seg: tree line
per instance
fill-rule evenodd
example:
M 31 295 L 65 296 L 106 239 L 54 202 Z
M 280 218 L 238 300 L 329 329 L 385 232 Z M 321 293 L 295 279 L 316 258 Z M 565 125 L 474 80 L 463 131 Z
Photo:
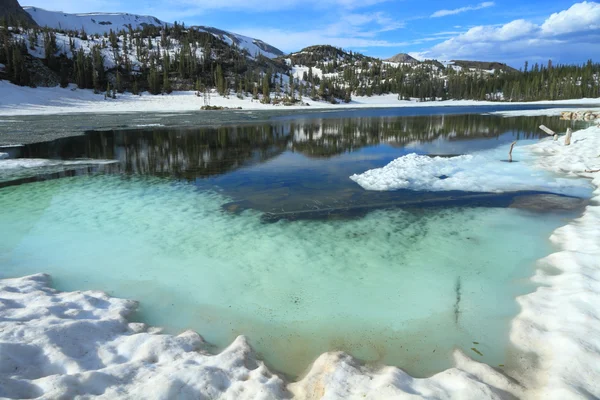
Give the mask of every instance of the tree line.
M 353 96 L 366 96 L 394 94 L 400 99 L 418 99 L 422 101 L 454 99 L 505 101 L 553 100 L 600 96 L 600 64 L 589 61 L 582 65 L 535 64 L 530 69 L 527 62 L 521 70 L 499 70 L 490 71 L 450 68 L 433 60 L 415 64 L 394 64 L 330 46 L 314 46 L 288 56 L 272 60 L 258 54 L 252 55 L 233 44 L 229 45 L 208 32 L 176 23 L 170 26 L 158 27 L 148 25 L 138 29 L 129 28 L 91 36 L 84 31 L 67 31 L 25 26 L 9 27 L 6 20 L 0 28 L 0 63 L 5 65 L 0 77 L 22 86 L 36 85 L 32 75 L 34 55 L 38 56 L 46 67 L 57 76 L 61 86 L 65 87 L 72 83 L 80 87 L 113 96 L 128 91 L 136 95 L 146 90 L 152 94 L 170 93 L 174 90 L 195 90 L 198 95 L 206 97 L 207 92 L 215 90 L 222 96 L 250 97 L 257 101 L 291 104 L 308 98 L 336 103 L 340 101 L 350 102 Z M 293 66 L 303 66 L 304 72 L 300 73 Z

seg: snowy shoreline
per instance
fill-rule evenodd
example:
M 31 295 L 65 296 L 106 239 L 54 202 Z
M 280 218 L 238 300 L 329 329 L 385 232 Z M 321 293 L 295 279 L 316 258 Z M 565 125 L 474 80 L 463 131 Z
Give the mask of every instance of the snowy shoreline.
M 119 94 L 116 99 L 105 99 L 102 94 L 94 94 L 92 90 L 78 89 L 73 84 L 66 88 L 38 88 L 20 87 L 4 81 L 0 81 L 0 116 L 14 116 L 60 114 L 88 113 L 179 112 L 199 111 L 204 104 L 202 97 L 197 97 L 194 91 L 177 92 L 167 95 L 151 95 L 147 93 L 141 96 L 136 96 L 129 93 Z M 428 102 L 399 101 L 394 94 L 368 97 L 354 97 L 351 103 L 332 104 L 324 102 L 316 102 L 304 97 L 302 102 L 309 105 L 284 106 L 280 105 L 263 104 L 248 97 L 241 99 L 232 94 L 228 99 L 213 93 L 210 99 L 210 105 L 233 108 L 242 107 L 243 110 L 281 110 L 292 111 L 296 110 L 374 108 L 427 107 L 455 107 L 508 105 L 513 106 L 553 106 L 562 105 L 570 107 L 600 105 L 600 99 L 581 99 L 554 101 L 524 102 L 504 103 L 485 101 L 455 100 Z M 509 111 L 498 113 L 504 115 L 556 115 L 557 111 L 547 110 L 541 110 L 528 114 L 513 114 Z
M 126 321 L 137 307 L 136 302 L 112 298 L 101 292 L 83 292 L 61 293 L 52 289 L 49 277 L 45 275 L 0 280 L 0 397 L 25 398 L 65 398 L 97 396 L 104 398 L 197 398 L 201 397 L 234 399 L 317 398 L 451 398 L 472 399 L 529 398 L 562 399 L 600 397 L 600 317 L 597 313 L 600 295 L 600 173 L 585 173 L 600 168 L 600 128 L 592 127 L 574 133 L 571 147 L 547 139 L 526 148 L 537 156 L 536 163 L 540 168 L 569 176 L 590 179 L 595 187 L 594 196 L 581 217 L 556 230 L 550 238 L 558 251 L 541 260 L 532 281 L 540 285 L 536 291 L 517 298 L 522 310 L 512 322 L 510 339 L 520 355 L 518 365 L 507 366 L 506 375 L 487 365 L 474 361 L 457 349 L 454 355 L 455 367 L 426 379 L 415 379 L 396 367 L 376 368 L 362 365 L 346 354 L 334 352 L 321 355 L 303 379 L 292 384 L 273 373 L 256 357 L 244 337 L 240 337 L 220 354 L 212 355 L 207 352 L 208 346 L 198 334 L 188 331 L 176 336 L 160 334 L 157 329 Z

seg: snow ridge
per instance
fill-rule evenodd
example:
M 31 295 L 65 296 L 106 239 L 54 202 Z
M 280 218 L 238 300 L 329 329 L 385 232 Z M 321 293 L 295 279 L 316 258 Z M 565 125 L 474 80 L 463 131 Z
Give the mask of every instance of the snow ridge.
M 133 29 L 140 29 L 146 26 L 153 26 L 160 27 L 174 25 L 152 16 L 147 16 L 125 13 L 96 13 L 74 14 L 46 10 L 38 7 L 22 7 L 33 18 L 38 25 L 60 30 L 72 30 L 79 31 L 83 29 L 89 34 L 103 34 L 111 31 L 118 32 L 124 29 L 128 31 L 130 24 Z M 238 48 L 247 50 L 250 56 L 254 57 L 260 54 L 269 58 L 273 58 L 283 55 L 282 51 L 260 40 L 210 27 L 201 26 L 196 28 L 201 31 L 208 32 L 230 45 L 235 44 Z

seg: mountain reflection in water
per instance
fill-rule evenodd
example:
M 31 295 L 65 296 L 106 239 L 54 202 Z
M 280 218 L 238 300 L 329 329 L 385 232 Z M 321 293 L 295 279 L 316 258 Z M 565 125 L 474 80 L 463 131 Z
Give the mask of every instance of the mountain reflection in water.
M 464 192 L 417 192 L 406 190 L 391 192 L 367 192 L 348 179 L 350 175 L 383 166 L 395 158 L 412 152 L 435 155 L 456 155 L 495 147 L 514 140 L 535 139 L 544 135 L 537 127 L 541 124 L 551 125 L 556 131 L 565 130 L 571 123 L 552 117 L 505 118 L 487 115 L 434 115 L 436 116 L 321 119 L 306 119 L 213 128 L 154 128 L 89 132 L 84 135 L 24 146 L 16 156 L 29 158 L 72 159 L 83 158 L 117 160 L 117 164 L 88 170 L 92 172 L 150 175 L 188 181 L 203 189 L 218 189 L 233 200 L 223 207 L 232 213 L 251 208 L 268 213 L 267 220 L 289 219 L 344 215 L 361 215 L 373 208 L 429 206 L 441 203 L 480 206 L 508 206 L 515 195 L 479 194 Z

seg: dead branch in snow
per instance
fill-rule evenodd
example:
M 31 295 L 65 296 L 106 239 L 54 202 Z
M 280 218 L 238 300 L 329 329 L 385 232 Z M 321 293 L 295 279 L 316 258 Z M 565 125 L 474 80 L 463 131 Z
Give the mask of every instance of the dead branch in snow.
M 513 141 L 515 142 L 512 142 L 510 147 L 509 154 L 509 162 L 512 162 L 513 161 L 512 157 L 512 153 L 513 149 L 517 142 L 518 141 Z

